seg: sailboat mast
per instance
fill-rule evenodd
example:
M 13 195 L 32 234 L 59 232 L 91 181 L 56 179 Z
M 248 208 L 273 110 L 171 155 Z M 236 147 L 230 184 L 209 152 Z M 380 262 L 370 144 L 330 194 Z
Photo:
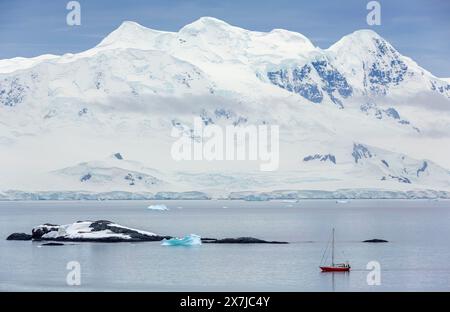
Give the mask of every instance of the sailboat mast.
M 335 230 L 333 227 L 332 234 L 332 266 L 336 265 L 335 264 L 334 261 L 335 257 L 334 253 L 335 254 L 334 248 L 335 240 Z

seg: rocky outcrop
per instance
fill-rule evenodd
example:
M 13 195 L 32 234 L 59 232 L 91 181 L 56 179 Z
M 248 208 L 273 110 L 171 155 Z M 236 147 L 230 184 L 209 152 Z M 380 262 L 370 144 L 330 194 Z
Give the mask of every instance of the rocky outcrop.
M 7 237 L 7 240 L 12 240 L 27 241 L 32 239 L 32 235 L 24 233 L 13 233 Z
M 41 225 L 32 229 L 32 240 L 53 241 L 63 241 L 86 242 L 130 242 L 153 241 L 160 241 L 166 238 L 170 238 L 170 236 L 161 236 L 153 233 L 137 230 L 122 226 L 106 220 L 101 220 L 97 221 L 79 221 L 73 224 L 65 225 L 59 225 L 47 224 Z
M 238 238 L 230 238 L 218 239 L 206 238 L 202 239 L 202 243 L 227 244 L 288 244 L 288 242 L 274 241 L 268 241 L 255 238 L 251 237 L 240 237 Z
M 45 224 L 38 227 L 32 229 L 32 235 L 31 235 L 33 240 L 39 240 L 43 237 L 42 236 L 53 231 L 58 231 L 59 227 L 58 225 L 49 224 Z
M 387 240 L 379 239 L 371 239 L 363 241 L 365 243 L 385 243 L 389 242 Z
M 12 240 L 23 240 L 46 241 L 51 241 L 51 243 L 42 244 L 44 246 L 59 246 L 64 245 L 60 242 L 101 242 L 105 243 L 128 242 L 150 242 L 161 241 L 165 239 L 170 240 L 171 236 L 160 235 L 148 232 L 130 228 L 105 220 L 99 220 L 97 221 L 79 221 L 75 223 L 66 225 L 44 224 L 36 227 L 32 229 L 32 234 L 16 233 L 10 235 L 7 239 Z M 212 238 L 203 238 L 202 243 L 228 244 L 287 244 L 287 242 L 267 241 L 251 237 L 241 237 L 237 238 L 226 238 L 222 239 Z

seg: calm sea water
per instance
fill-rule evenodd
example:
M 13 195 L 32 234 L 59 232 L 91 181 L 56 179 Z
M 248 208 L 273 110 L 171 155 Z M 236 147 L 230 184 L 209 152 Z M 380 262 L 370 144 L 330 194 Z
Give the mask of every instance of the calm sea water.
M 398 291 L 439 290 L 450 291 L 450 201 L 411 201 L 371 201 L 355 200 L 343 205 L 332 201 L 312 200 L 299 203 L 223 201 L 177 201 L 159 202 L 151 201 L 69 202 L 0 202 L 0 290 L 39 291 L 309 291 Z M 44 223 L 66 224 L 81 220 L 93 220 L 106 219 L 128 226 L 163 234 L 180 236 L 193 233 L 208 237 L 227 237 L 250 236 L 264 239 L 290 241 L 289 245 L 217 245 L 211 244 L 194 247 L 164 247 L 157 243 L 122 243 L 116 244 L 80 243 L 57 247 L 42 247 L 40 242 L 5 241 L 6 236 L 13 232 L 30 232 L 33 226 Z M 337 259 L 350 261 L 353 269 L 350 273 L 321 273 L 318 267 L 333 226 L 336 228 Z M 66 285 L 67 265 L 68 261 L 78 261 L 81 266 L 81 286 Z M 378 261 L 381 265 L 381 286 L 369 286 L 366 280 L 368 272 L 365 267 L 369 261 Z M 145 209 L 149 204 L 165 203 L 171 210 L 162 212 Z M 366 244 L 359 241 L 372 238 L 382 238 L 391 241 L 386 244 Z

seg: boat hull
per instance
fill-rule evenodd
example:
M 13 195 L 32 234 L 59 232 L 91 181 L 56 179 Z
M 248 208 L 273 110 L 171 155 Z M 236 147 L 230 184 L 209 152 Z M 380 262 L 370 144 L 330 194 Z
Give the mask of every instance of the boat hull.
M 350 267 L 321 267 L 319 268 L 323 271 L 321 272 L 348 272 L 350 271 Z

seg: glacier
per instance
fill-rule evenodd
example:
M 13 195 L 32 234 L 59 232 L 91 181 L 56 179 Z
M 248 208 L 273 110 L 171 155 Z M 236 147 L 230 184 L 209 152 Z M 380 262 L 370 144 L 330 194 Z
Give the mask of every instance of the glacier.
M 77 53 L 0 60 L 0 175 L 0 200 L 103 200 L 126 199 L 155 200 L 184 199 L 194 200 L 225 199 L 271 200 L 291 194 L 294 198 L 447 198 L 450 190 L 450 113 L 450 82 L 448 78 L 439 78 L 396 50 L 394 46 L 373 30 L 355 30 L 327 48 L 320 48 L 302 34 L 281 29 L 264 32 L 243 29 L 212 17 L 203 17 L 173 32 L 150 29 L 131 21 L 124 22 L 91 49 Z M 256 162 L 177 162 L 170 158 L 171 131 L 174 126 L 192 136 L 193 120 L 199 116 L 205 125 L 214 124 L 218 126 L 280 125 L 280 168 L 277 172 L 260 173 Z

